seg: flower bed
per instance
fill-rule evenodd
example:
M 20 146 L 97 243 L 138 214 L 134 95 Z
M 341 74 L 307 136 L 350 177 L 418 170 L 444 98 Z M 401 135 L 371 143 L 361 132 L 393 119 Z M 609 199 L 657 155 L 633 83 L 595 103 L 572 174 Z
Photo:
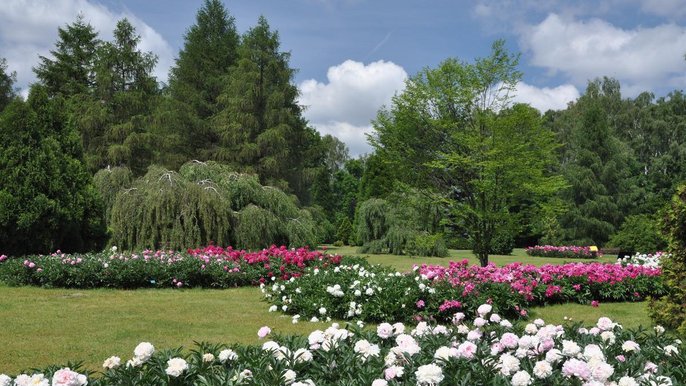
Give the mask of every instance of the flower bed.
M 548 245 L 542 246 L 527 247 L 526 252 L 529 256 L 559 258 L 575 258 L 592 259 L 602 255 L 600 251 L 596 252 L 592 252 L 589 246 L 552 246 Z
M 295 321 L 333 318 L 376 322 L 391 320 L 407 322 L 417 320 L 449 320 L 455 312 L 473 313 L 478 305 L 487 302 L 491 304 L 502 314 L 508 317 L 525 316 L 529 306 L 566 302 L 589 303 L 603 301 L 637 301 L 649 296 L 662 295 L 665 291 L 658 268 L 595 263 L 587 264 L 582 263 L 536 266 L 517 263 L 499 267 L 492 264 L 485 267 L 471 266 L 465 261 L 450 263 L 449 267 L 423 265 L 404 275 L 382 267 L 362 264 L 349 265 L 345 264 L 327 269 L 309 269 L 300 277 L 283 282 L 275 282 L 262 286 L 266 297 L 272 304 L 271 311 L 280 310 L 292 314 Z
M 339 264 L 343 257 L 336 255 L 328 255 L 318 251 L 311 251 L 305 248 L 295 249 L 274 246 L 256 252 L 209 246 L 184 252 L 146 250 L 140 253 L 118 253 L 115 248 L 108 252 L 94 254 L 72 255 L 60 253 L 19 258 L 0 259 L 0 281 L 13 285 L 32 285 L 50 287 L 81 288 L 147 288 L 190 287 L 223 288 L 258 284 L 276 278 L 284 280 L 301 275 L 306 267 L 326 267 Z
M 18 375 L 14 379 L 15 385 L 37 384 L 66 386 L 143 385 L 230 385 L 353 386 L 528 385 L 677 385 L 686 383 L 686 355 L 681 341 L 669 337 L 660 326 L 648 331 L 625 330 L 608 318 L 600 318 L 595 326 L 584 328 L 579 325 L 547 325 L 540 319 L 526 325 L 513 325 L 493 312 L 490 304 L 479 305 L 472 323 L 464 322 L 459 314 L 449 326 L 420 323 L 413 328 L 399 323 L 380 323 L 374 332 L 351 325 L 343 328 L 336 324 L 323 331 L 317 330 L 306 336 L 273 336 L 265 326 L 258 333 L 258 337 L 270 339 L 260 346 L 229 346 L 202 343 L 188 353 L 177 350 L 157 351 L 151 343 L 143 342 L 135 348 L 133 357 L 126 361 L 114 355 L 104 361 L 102 374 L 81 374 L 79 367 L 63 368 L 55 366 L 44 371 Z M 0 374 L 0 386 L 11 386 L 12 377 Z
M 617 263 L 623 266 L 630 265 L 642 266 L 647 267 L 657 268 L 661 267 L 663 260 L 667 258 L 671 257 L 671 254 L 664 252 L 656 252 L 652 254 L 647 254 L 638 252 L 632 256 L 624 258 L 618 258 Z

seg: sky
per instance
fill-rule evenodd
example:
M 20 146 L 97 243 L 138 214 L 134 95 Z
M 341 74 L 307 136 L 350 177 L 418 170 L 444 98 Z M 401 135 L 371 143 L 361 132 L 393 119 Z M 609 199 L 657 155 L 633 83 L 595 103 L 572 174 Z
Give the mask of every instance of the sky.
M 392 96 L 402 91 L 406 79 L 424 68 L 433 68 L 449 57 L 468 62 L 488 55 L 493 40 L 504 39 L 509 50 L 521 54 L 520 67 L 523 77 L 517 88 L 516 101 L 530 104 L 542 111 L 564 108 L 583 93 L 589 80 L 607 75 L 621 81 L 623 97 L 634 97 L 645 91 L 661 96 L 686 87 L 686 0 L 490 0 L 225 0 L 224 4 L 235 20 L 239 32 L 243 33 L 256 24 L 258 17 L 264 14 L 273 29 L 279 32 L 282 50 L 291 52 L 290 66 L 298 70 L 294 80 L 300 91 L 299 103 L 305 107 L 304 116 L 321 134 L 332 134 L 346 143 L 352 156 L 372 152 L 364 134 L 372 132 L 372 121 L 381 107 L 390 105 Z M 184 33 L 193 23 L 203 0 L 3 0 L 0 6 L 0 56 L 7 59 L 8 69 L 17 73 L 17 86 L 24 92 L 35 77 L 31 69 L 37 64 L 39 55 L 48 56 L 57 39 L 57 28 L 73 22 L 80 12 L 99 32 L 102 39 L 110 39 L 117 20 L 127 16 L 141 36 L 140 49 L 159 55 L 155 74 L 160 82 L 166 82 L 168 72 L 184 42 Z

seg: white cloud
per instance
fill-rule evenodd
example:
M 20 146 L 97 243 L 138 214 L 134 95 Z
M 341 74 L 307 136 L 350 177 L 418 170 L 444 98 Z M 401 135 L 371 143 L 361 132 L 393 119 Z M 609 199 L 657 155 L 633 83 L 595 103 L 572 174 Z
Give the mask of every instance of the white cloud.
M 173 62 L 173 50 L 160 34 L 144 22 L 129 12 L 114 12 L 106 7 L 88 0 L 5 0 L 0 8 L 0 53 L 7 59 L 9 71 L 17 71 L 18 86 L 24 88 L 36 79 L 31 68 L 37 65 L 39 55 L 47 56 L 57 40 L 57 29 L 73 22 L 79 13 L 98 31 L 101 39 L 110 40 L 117 21 L 125 16 L 133 24 L 141 38 L 140 49 L 153 52 L 160 57 L 154 74 L 160 81 L 166 81 L 168 69 Z
M 675 83 L 686 70 L 686 63 L 683 57 L 686 44 L 686 27 L 670 24 L 665 24 L 649 28 L 621 29 L 599 18 L 586 21 L 560 17 L 556 14 L 551 14 L 539 24 L 531 26 L 522 30 L 521 39 L 522 46 L 531 53 L 531 64 L 548 69 L 552 74 L 561 73 L 567 76 L 577 85 L 584 84 L 587 80 L 603 76 L 610 76 L 618 79 L 629 89 L 644 90 Z
M 327 82 L 323 83 L 313 79 L 303 81 L 299 86 L 301 94 L 299 100 L 300 104 L 306 107 L 304 114 L 311 124 L 323 134 L 332 134 L 347 143 L 353 156 L 371 151 L 366 142 L 365 133 L 371 129 L 370 123 L 375 117 L 380 107 L 390 104 L 392 96 L 403 89 L 407 74 L 403 68 L 391 62 L 381 61 L 365 64 L 347 59 L 344 63 L 329 68 L 327 75 Z
M 574 85 L 568 84 L 562 85 L 552 88 L 547 87 L 539 88 L 535 86 L 529 85 L 523 82 L 518 82 L 513 100 L 520 103 L 526 103 L 536 108 L 541 112 L 545 112 L 549 110 L 561 110 L 566 108 L 569 102 L 573 101 L 579 98 L 580 94 L 578 90 Z

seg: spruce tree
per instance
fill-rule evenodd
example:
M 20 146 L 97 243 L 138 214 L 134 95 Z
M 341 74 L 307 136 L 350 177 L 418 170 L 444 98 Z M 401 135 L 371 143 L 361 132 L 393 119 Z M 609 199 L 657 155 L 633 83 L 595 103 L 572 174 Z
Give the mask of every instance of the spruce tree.
M 317 138 L 313 129 L 307 127 L 297 100 L 298 92 L 292 82 L 295 71 L 289 65 L 290 53 L 280 51 L 279 32 L 272 31 L 265 17 L 260 17 L 257 25 L 244 34 L 238 50 L 239 60 L 231 73 L 226 87 L 219 98 L 223 108 L 215 120 L 215 129 L 219 139 L 219 145 L 213 155 L 214 159 L 231 164 L 244 171 L 257 173 L 263 183 L 294 190 L 302 198 L 305 183 L 300 180 L 308 173 L 303 173 L 308 161 L 308 152 Z
M 237 49 L 239 38 L 233 18 L 219 0 L 206 0 L 196 14 L 196 23 L 186 31 L 184 46 L 180 51 L 174 67 L 170 69 L 168 96 L 155 112 L 152 127 L 156 141 L 160 147 L 157 162 L 174 169 L 190 159 L 206 160 L 216 139 L 211 130 L 210 122 L 219 110 L 217 98 L 223 89 L 230 70 L 237 60 Z
M 148 129 L 150 115 L 157 101 L 158 87 L 152 72 L 158 59 L 152 52 L 141 52 L 138 48 L 140 37 L 131 23 L 125 18 L 118 22 L 114 32 L 114 41 L 104 43 L 98 52 L 98 58 L 96 70 L 97 98 L 105 109 L 90 105 L 89 111 L 94 122 L 104 125 L 103 131 L 92 133 L 98 147 L 87 149 L 100 152 L 96 158 L 97 165 L 91 165 L 98 169 L 108 166 L 127 166 L 137 175 L 141 175 L 152 161 L 154 148 L 152 138 Z
M 92 92 L 95 82 L 95 74 L 94 70 L 97 53 L 100 42 L 97 38 L 98 34 L 90 24 L 85 22 L 83 15 L 79 15 L 75 21 L 63 28 L 59 26 L 58 31 L 59 38 L 55 45 L 55 49 L 50 51 L 53 58 L 40 56 L 40 64 L 33 69 L 40 82 L 44 85 L 50 95 L 60 94 L 67 97 L 79 94 L 86 94 Z

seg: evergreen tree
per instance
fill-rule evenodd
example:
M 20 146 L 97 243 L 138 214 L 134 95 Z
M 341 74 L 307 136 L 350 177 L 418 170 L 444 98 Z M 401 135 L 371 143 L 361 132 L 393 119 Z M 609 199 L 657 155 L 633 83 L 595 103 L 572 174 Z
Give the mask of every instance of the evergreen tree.
M 14 88 L 14 84 L 16 80 L 16 73 L 7 73 L 7 68 L 6 59 L 0 57 L 0 114 L 4 109 L 16 96 Z
M 87 144 L 87 151 L 93 151 L 98 153 L 95 158 L 95 165 L 89 165 L 98 169 L 108 166 L 127 166 L 137 175 L 142 174 L 153 159 L 153 142 L 148 129 L 150 115 L 157 102 L 158 86 L 152 72 L 157 61 L 156 56 L 150 52 L 141 52 L 137 47 L 141 38 L 127 19 L 123 19 L 118 22 L 114 32 L 114 41 L 104 43 L 98 52 L 98 58 L 96 70 L 97 97 L 104 108 L 89 105 L 89 118 L 96 122 L 95 127 L 103 130 L 87 134 L 94 140 Z
M 208 158 L 212 144 L 217 142 L 211 130 L 210 122 L 220 109 L 217 99 L 223 88 L 230 70 L 237 60 L 237 48 L 239 39 L 234 20 L 219 0 L 206 0 L 202 8 L 197 12 L 195 24 L 189 28 L 185 35 L 185 41 L 174 66 L 170 71 L 168 96 L 159 107 L 154 116 L 153 128 L 156 141 L 161 147 L 157 161 L 165 166 L 176 169 L 185 162 L 192 159 L 204 160 Z
M 312 176 L 305 170 L 313 166 L 309 152 L 316 143 L 318 137 L 313 129 L 307 127 L 301 113 L 301 108 L 297 103 L 298 92 L 292 81 L 295 71 L 289 67 L 290 53 L 281 52 L 278 33 L 272 30 L 264 17 L 260 17 L 257 25 L 244 34 L 238 50 L 239 60 L 227 81 L 227 85 L 220 98 L 223 108 L 215 120 L 215 126 L 219 141 L 218 147 L 213 155 L 214 159 L 231 164 L 241 170 L 258 173 L 262 182 L 296 192 L 302 199 L 306 194 L 306 179 Z
M 237 51 L 239 36 L 236 30 L 234 18 L 230 15 L 220 0 L 205 0 L 203 7 L 197 11 L 195 24 L 189 28 L 184 37 L 185 41 L 174 67 L 170 69 L 169 91 L 173 99 L 190 105 L 192 110 L 199 119 L 204 120 L 214 116 L 218 111 L 217 99 L 223 88 L 225 78 L 237 60 Z
M 99 248 L 104 243 L 105 229 L 102 213 L 103 205 L 92 184 L 91 177 L 81 162 L 82 151 L 78 134 L 68 123 L 64 100 L 60 97 L 49 99 L 47 90 L 40 85 L 32 86 L 27 103 L 15 98 L 0 116 L 0 243 L 4 253 L 18 255 L 32 253 L 46 253 L 61 249 L 65 251 L 81 251 Z
M 50 51 L 53 58 L 40 56 L 40 64 L 33 69 L 39 80 L 46 88 L 50 95 L 60 94 L 66 97 L 78 94 L 87 94 L 93 91 L 95 83 L 95 74 L 94 70 L 97 53 L 100 42 L 97 38 L 98 34 L 90 24 L 85 22 L 83 15 L 79 15 L 75 21 L 64 28 L 58 27 L 58 33 L 59 39 L 56 43 L 55 49 Z
M 583 245 L 596 244 L 603 245 L 619 227 L 626 216 L 635 213 L 644 195 L 640 187 L 640 176 L 630 148 L 616 136 L 622 102 L 618 83 L 611 79 L 606 79 L 590 82 L 585 94 L 556 121 L 559 137 L 565 144 L 562 151 L 561 170 L 570 187 L 561 194 L 569 209 L 560 218 L 563 242 Z

